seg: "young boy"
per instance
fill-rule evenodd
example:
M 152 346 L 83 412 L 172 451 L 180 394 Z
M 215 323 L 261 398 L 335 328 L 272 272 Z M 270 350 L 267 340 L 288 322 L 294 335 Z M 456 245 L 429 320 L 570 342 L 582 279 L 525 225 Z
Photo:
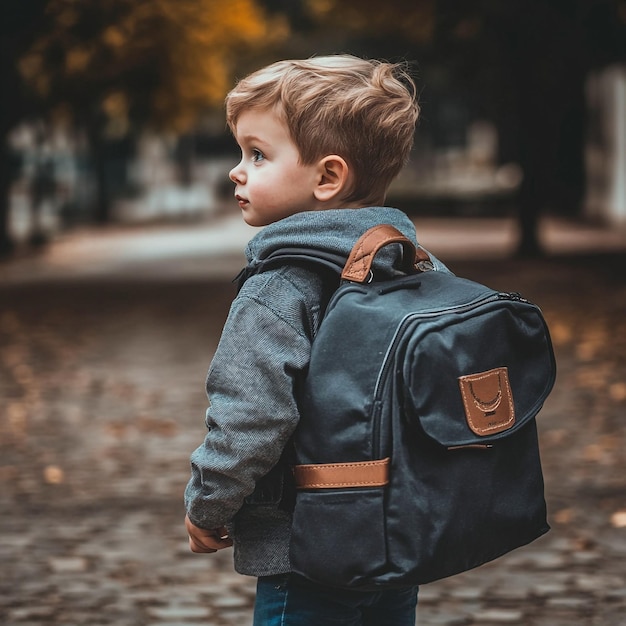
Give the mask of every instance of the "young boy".
M 191 456 L 192 474 L 185 493 L 187 511 L 186 524 L 192 552 L 212 552 L 233 545 L 236 571 L 258 578 L 254 626 L 394 625 L 414 626 L 417 588 L 378 592 L 348 591 L 317 585 L 290 573 L 289 542 L 291 519 L 288 444 L 299 420 L 297 389 L 309 361 L 310 350 L 330 294 L 327 280 L 313 269 L 288 265 L 249 277 L 233 303 L 206 380 L 210 404 L 206 417 L 208 431 L 204 443 Z M 226 98 L 227 121 L 241 149 L 242 159 L 230 173 L 243 218 L 249 225 L 266 227 L 249 242 L 245 254 L 252 265 L 278 248 L 309 246 L 346 256 L 364 230 L 383 222 L 394 226 L 415 242 L 414 224 L 399 210 L 383 207 L 388 186 L 408 159 L 418 113 L 414 84 L 401 66 L 340 55 L 297 61 L 280 61 L 241 80 Z M 387 246 L 376 256 L 375 270 L 392 275 L 401 255 L 400 246 Z

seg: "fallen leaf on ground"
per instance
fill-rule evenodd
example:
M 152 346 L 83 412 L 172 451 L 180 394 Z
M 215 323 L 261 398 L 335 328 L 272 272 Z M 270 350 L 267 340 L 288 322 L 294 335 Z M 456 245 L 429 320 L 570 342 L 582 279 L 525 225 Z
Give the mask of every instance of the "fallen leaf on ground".
M 568 524 L 572 522 L 574 515 L 574 511 L 570 508 L 565 508 L 567 509 L 562 509 L 558 511 L 554 514 L 554 521 L 559 524 Z
M 611 517 L 611 523 L 613 527 L 618 528 L 626 528 L 626 510 L 622 510 L 620 511 L 616 511 Z
M 45 467 L 43 472 L 44 476 L 44 481 L 48 484 L 61 484 L 64 480 L 64 471 L 59 467 L 55 465 L 49 465 Z

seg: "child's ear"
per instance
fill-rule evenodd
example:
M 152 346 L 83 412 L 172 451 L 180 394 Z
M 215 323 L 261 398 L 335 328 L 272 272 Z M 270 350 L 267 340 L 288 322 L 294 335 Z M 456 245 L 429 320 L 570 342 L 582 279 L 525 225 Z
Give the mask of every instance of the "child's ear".
M 318 163 L 318 174 L 317 183 L 313 193 L 317 201 L 326 202 L 341 196 L 347 190 L 350 180 L 350 170 L 346 161 L 341 157 L 337 155 L 330 155 L 321 159 Z

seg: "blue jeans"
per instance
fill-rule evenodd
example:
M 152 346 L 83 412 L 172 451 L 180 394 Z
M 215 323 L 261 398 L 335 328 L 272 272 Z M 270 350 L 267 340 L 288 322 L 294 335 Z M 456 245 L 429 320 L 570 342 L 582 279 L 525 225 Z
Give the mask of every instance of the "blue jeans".
M 370 592 L 339 589 L 319 585 L 293 574 L 258 578 L 253 626 L 415 626 L 418 587 Z

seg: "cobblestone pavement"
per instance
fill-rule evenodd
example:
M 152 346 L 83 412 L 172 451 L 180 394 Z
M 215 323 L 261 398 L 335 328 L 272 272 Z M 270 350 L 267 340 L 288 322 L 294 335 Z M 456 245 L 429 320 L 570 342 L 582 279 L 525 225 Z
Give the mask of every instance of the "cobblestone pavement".
M 0 288 L 0 623 L 9 626 L 57 625 L 62 626 L 249 626 L 255 581 L 233 573 L 230 550 L 209 556 L 189 553 L 183 525 L 182 492 L 188 476 L 188 455 L 204 436 L 204 376 L 232 295 L 232 285 L 222 279 L 176 278 L 175 259 L 170 259 L 169 272 L 148 282 L 123 274 L 101 279 L 4 283 Z M 498 288 L 519 291 L 542 306 L 552 330 L 559 368 L 558 382 L 539 419 L 552 532 L 536 542 L 477 570 L 421 588 L 418 625 L 618 626 L 626 623 L 626 436 L 624 427 L 626 396 L 626 254 L 614 253 L 587 257 L 552 257 L 544 260 L 454 261 L 452 269 Z

